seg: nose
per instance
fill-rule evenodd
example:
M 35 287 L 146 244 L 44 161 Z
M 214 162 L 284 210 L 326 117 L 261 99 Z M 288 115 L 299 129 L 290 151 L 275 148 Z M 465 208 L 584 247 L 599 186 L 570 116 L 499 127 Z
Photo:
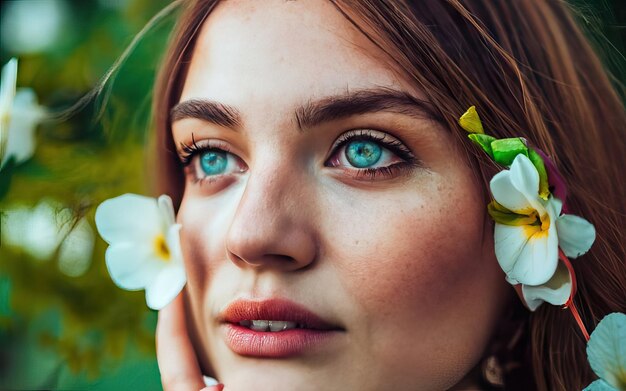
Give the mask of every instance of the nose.
M 314 262 L 317 255 L 317 246 L 314 229 L 315 203 L 313 198 L 299 179 L 303 175 L 296 172 L 282 171 L 275 166 L 273 170 L 258 169 L 259 174 L 250 171 L 246 186 L 226 236 L 226 250 L 229 257 L 235 264 L 242 268 L 273 269 L 284 271 L 295 271 L 305 268 Z

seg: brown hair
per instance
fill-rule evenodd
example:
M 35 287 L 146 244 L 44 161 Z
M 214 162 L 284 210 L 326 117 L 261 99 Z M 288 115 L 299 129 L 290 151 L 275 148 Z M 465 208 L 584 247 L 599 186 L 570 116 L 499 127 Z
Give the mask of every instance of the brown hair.
M 488 182 L 489 163 L 467 140 L 455 121 L 470 105 L 476 105 L 488 132 L 497 137 L 523 136 L 552 157 L 569 186 L 568 208 L 570 212 L 584 217 L 595 225 L 597 232 L 596 242 L 589 253 L 573 262 L 578 278 L 578 293 L 575 301 L 589 330 L 607 313 L 626 310 L 626 250 L 624 246 L 626 188 L 617 180 L 624 175 L 620 170 L 626 165 L 626 116 L 623 105 L 599 59 L 575 22 L 570 8 L 563 1 L 417 0 L 329 0 L 361 31 L 389 56 L 389 60 L 423 92 L 442 121 L 448 125 L 479 164 L 486 187 Z M 585 341 L 569 313 L 555 306 L 543 305 L 528 317 L 529 357 L 523 364 L 534 373 L 535 386 L 541 390 L 565 390 L 582 389 L 594 379 L 586 359 Z M 189 0 L 176 28 L 155 88 L 154 106 L 160 165 L 160 191 L 172 195 L 177 205 L 181 200 L 184 181 L 171 135 L 169 111 L 178 101 L 186 71 L 185 64 L 190 60 L 198 30 L 218 0 Z

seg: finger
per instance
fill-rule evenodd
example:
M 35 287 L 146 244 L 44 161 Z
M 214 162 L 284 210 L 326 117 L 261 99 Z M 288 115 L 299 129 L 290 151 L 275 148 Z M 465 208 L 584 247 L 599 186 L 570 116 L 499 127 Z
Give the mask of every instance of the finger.
M 179 294 L 173 302 L 159 311 L 156 335 L 157 357 L 163 388 L 167 391 L 178 391 L 199 390 L 205 387 L 200 369 L 190 340 L 187 333 L 182 294 Z

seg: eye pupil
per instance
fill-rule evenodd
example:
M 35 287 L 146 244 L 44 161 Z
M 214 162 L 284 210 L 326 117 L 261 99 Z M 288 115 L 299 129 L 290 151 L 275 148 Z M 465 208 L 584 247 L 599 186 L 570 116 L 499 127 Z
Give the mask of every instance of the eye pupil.
M 379 161 L 382 154 L 382 149 L 378 144 L 371 141 L 363 140 L 359 140 L 350 142 L 345 150 L 345 155 L 349 163 L 358 168 L 364 168 L 369 167 L 375 164 Z
M 227 158 L 225 152 L 209 151 L 202 154 L 200 158 L 200 165 L 205 174 L 210 175 L 218 175 L 224 172 L 227 166 Z

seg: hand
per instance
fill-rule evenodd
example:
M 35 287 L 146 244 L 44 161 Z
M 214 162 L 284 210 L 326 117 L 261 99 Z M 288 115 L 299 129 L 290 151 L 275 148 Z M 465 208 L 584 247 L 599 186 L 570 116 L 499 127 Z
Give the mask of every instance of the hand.
M 187 333 L 183 302 L 182 293 L 176 297 L 174 301 L 159 312 L 156 333 L 157 360 L 161 375 L 162 384 L 165 391 L 222 391 L 224 385 L 206 386 L 190 340 Z

